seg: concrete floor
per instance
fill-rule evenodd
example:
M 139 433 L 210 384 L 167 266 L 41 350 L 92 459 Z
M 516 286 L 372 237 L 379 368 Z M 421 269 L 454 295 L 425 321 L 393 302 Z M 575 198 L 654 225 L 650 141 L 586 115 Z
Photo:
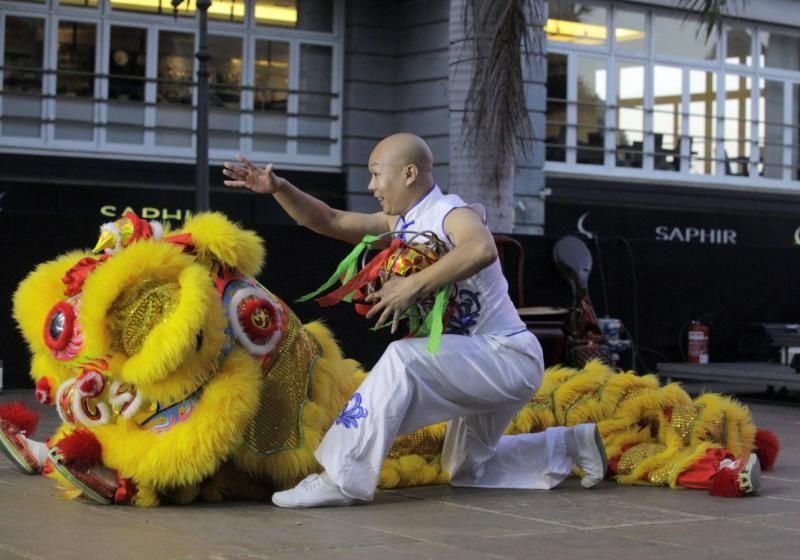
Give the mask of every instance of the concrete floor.
M 268 504 L 232 503 L 147 509 L 119 506 L 97 506 L 85 501 L 66 501 L 58 497 L 52 483 L 42 477 L 22 475 L 0 454 L 0 560 L 34 559 L 91 560 L 96 558 L 177 560 L 292 559 L 457 559 L 510 558 L 605 559 L 652 558 L 660 560 L 704 558 L 777 560 L 796 557 L 800 546 L 800 405 L 760 401 L 748 403 L 758 425 L 775 431 L 784 445 L 776 469 L 763 475 L 761 495 L 740 499 L 713 498 L 704 492 L 644 487 L 621 487 L 610 481 L 588 492 L 572 479 L 553 491 L 471 490 L 439 486 L 379 493 L 375 503 L 365 506 L 309 510 L 281 510 Z M 21 398 L 29 402 L 32 391 L 7 391 L 0 396 L 0 403 Z M 54 412 L 47 410 L 39 432 L 44 435 L 57 424 Z

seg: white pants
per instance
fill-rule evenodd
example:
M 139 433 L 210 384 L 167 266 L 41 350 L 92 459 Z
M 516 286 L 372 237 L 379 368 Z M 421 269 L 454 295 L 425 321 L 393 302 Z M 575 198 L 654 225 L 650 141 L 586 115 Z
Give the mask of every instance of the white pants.
M 556 485 L 571 473 L 573 463 L 566 451 L 566 428 L 552 428 L 542 433 L 502 436 L 507 425 L 538 389 L 543 375 L 540 344 L 528 331 L 508 337 L 443 335 L 439 352 L 434 356 L 426 350 L 427 339 L 408 339 L 392 342 L 325 436 L 315 454 L 331 480 L 348 496 L 362 500 L 373 499 L 382 463 L 396 436 L 449 419 L 442 457 L 442 469 L 450 473 L 451 485 L 464 486 L 547 489 Z

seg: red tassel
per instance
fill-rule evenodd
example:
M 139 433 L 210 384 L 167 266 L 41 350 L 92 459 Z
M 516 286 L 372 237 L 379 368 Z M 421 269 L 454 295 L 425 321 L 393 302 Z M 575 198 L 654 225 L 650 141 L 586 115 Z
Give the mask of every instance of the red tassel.
M 763 429 L 758 429 L 756 436 L 756 453 L 760 462 L 762 470 L 772 470 L 780 450 L 780 443 L 778 437 L 771 431 Z
M 745 496 L 739 485 L 739 469 L 721 468 L 712 478 L 712 483 L 709 489 L 709 493 L 714 496 L 727 497 L 732 497 L 730 498 Z
M 88 468 L 101 461 L 102 453 L 102 449 L 99 441 L 92 433 L 87 430 L 79 428 L 61 440 L 57 442 L 55 446 L 62 454 L 64 463 L 74 465 L 79 467 Z
M 0 405 L 0 417 L 15 426 L 21 431 L 25 433 L 26 437 L 31 437 L 34 433 L 38 424 L 40 416 L 39 414 L 31 410 L 21 401 L 15 401 Z

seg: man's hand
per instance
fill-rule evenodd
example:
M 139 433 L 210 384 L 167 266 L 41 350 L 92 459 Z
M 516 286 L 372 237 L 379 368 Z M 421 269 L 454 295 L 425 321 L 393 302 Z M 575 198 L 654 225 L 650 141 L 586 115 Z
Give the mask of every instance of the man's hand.
M 418 289 L 412 277 L 399 278 L 395 277 L 384 283 L 381 289 L 366 296 L 365 301 L 374 304 L 366 316 L 369 319 L 382 312 L 376 324 L 376 328 L 384 325 L 387 320 L 392 317 L 391 333 L 394 334 L 397 330 L 402 313 L 412 305 L 418 298 Z
M 283 186 L 284 180 L 276 175 L 273 171 L 273 164 L 268 164 L 263 170 L 240 154 L 237 154 L 237 158 L 242 165 L 229 162 L 224 163 L 223 174 L 234 180 L 225 180 L 224 183 L 228 187 L 247 188 L 257 193 L 268 193 L 273 194 L 279 191 Z

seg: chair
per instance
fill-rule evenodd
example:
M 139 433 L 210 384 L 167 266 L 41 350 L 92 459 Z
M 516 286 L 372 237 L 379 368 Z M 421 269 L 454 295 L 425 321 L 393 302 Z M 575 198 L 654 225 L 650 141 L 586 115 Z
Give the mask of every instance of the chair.
M 574 367 L 582 367 L 589 359 L 598 358 L 609 364 L 611 363 L 611 351 L 602 333 L 588 293 L 588 283 L 593 264 L 591 253 L 583 241 L 571 234 L 558 239 L 553 248 L 553 259 L 559 271 L 571 286 L 573 294 L 573 305 L 570 313 L 567 342 L 567 362 Z
M 519 241 L 509 236 L 501 234 L 493 234 L 498 253 L 498 257 L 502 268 L 508 280 L 509 277 L 508 269 L 513 263 L 516 268 L 514 279 L 515 295 L 511 292 L 510 294 L 515 305 L 518 308 L 524 307 L 524 286 L 523 281 L 525 261 L 524 260 L 524 251 L 522 246 Z M 511 286 L 509 291 L 512 292 Z
M 567 308 L 547 307 L 525 307 L 524 288 L 524 273 L 525 261 L 524 250 L 520 242 L 509 236 L 501 234 L 493 234 L 498 253 L 498 258 L 505 275 L 509 281 L 509 294 L 516 307 L 518 312 L 528 328 L 542 343 L 546 367 L 561 363 L 566 343 L 565 318 L 569 315 Z

